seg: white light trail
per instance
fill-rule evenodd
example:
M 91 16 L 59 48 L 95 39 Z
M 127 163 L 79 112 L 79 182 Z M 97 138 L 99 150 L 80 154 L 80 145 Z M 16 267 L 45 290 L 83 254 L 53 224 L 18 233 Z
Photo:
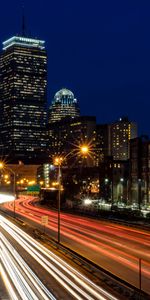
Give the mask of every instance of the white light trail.
M 47 300 L 56 300 L 56 299 L 48 290 L 34 273 L 31 269 L 17 252 L 8 241 L 2 233 L 0 235 L 1 261 L 1 265 L 3 278 L 5 284 L 8 291 L 11 296 L 11 299 L 17 300 L 18 299 L 17 295 L 18 293 L 22 300 L 40 300 L 38 299 Z M 13 285 L 17 291 L 17 293 L 13 290 Z M 35 291 L 38 291 L 38 295 L 36 295 Z
M 1 194 L 0 195 L 0 204 L 11 201 L 15 200 L 15 197 L 13 195 Z
M 36 241 L 8 220 L 1 216 L 0 218 L 1 222 L 1 225 L 24 249 L 26 251 L 56 280 L 57 280 L 59 284 L 63 286 L 68 292 L 70 294 L 74 297 L 79 300 L 86 299 L 90 300 L 95 299 L 104 300 L 109 299 L 114 300 L 118 299 L 112 295 L 102 288 L 98 286 L 82 274 L 76 270 L 59 257 Z M 28 272 L 28 267 L 26 267 L 26 272 Z M 18 260 L 22 263 L 19 257 Z
M 2 265 L 2 260 L 0 266 L 0 271 L 2 278 L 3 281 L 6 287 L 8 292 L 11 297 L 12 300 L 18 300 L 18 297 L 16 295 L 14 290 L 8 277 Z

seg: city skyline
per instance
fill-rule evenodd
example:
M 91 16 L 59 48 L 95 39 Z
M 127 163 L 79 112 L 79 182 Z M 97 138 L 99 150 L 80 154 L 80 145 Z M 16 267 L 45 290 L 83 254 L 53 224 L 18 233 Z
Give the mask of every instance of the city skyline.
M 63 87 L 67 88 L 74 92 L 78 100 L 82 115 L 95 115 L 98 123 L 108 123 L 116 120 L 123 115 L 128 115 L 129 119 L 138 123 L 139 130 L 139 134 L 150 134 L 150 126 L 148 120 L 149 102 L 150 94 L 149 83 L 150 79 L 149 74 L 149 68 L 150 64 L 149 55 L 149 43 L 147 37 L 149 33 L 150 23 L 148 16 L 150 4 L 140 4 L 140 2 L 134 1 L 121 4 L 117 1 L 112 5 L 110 1 L 107 6 L 96 1 L 94 6 L 90 6 L 90 1 L 86 1 L 86 6 L 84 6 L 85 2 L 81 4 L 77 1 L 71 4 L 66 0 L 63 4 L 59 1 L 50 5 L 47 0 L 44 7 L 41 3 L 32 2 L 31 5 L 28 0 L 24 2 L 26 31 L 30 36 L 46 40 L 46 46 L 48 54 L 48 74 L 49 78 L 48 87 L 48 103 L 50 105 L 55 93 Z M 21 32 L 22 3 L 15 1 L 7 1 L 7 3 L 3 3 L 1 7 L 0 24 L 2 29 L 0 39 L 1 42 L 14 35 Z
M 150 26 L 150 3 L 142 3 L 138 0 L 114 1 L 79 1 L 59 0 L 53 1 L 9 0 L 1 3 L 0 18 L 0 96 L 0 237 L 1 245 L 0 299 L 42 299 L 46 300 L 101 299 L 119 300 L 126 299 L 150 299 L 150 155 L 150 124 L 149 120 L 150 98 L 150 44 L 149 40 Z

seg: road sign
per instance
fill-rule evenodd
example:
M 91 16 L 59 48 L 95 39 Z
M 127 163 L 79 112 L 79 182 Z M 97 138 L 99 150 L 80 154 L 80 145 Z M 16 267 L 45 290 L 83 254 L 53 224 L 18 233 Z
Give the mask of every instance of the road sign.
M 47 225 L 48 223 L 48 216 L 44 215 L 46 216 L 41 216 L 41 224 L 43 225 Z
M 40 190 L 40 186 L 37 184 L 29 186 L 27 188 L 28 193 L 29 192 L 39 192 Z

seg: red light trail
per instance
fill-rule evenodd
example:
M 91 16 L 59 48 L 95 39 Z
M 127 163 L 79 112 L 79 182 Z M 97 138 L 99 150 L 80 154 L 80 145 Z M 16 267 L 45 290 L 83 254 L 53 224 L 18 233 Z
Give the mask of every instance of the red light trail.
M 139 265 L 138 265 L 140 257 L 142 260 L 142 289 L 150 294 L 150 233 L 143 230 L 137 229 L 111 223 L 105 221 L 95 220 L 88 218 L 61 213 L 61 241 L 67 246 L 118 276 L 123 279 L 138 287 L 139 277 L 138 279 Z M 41 216 L 46 214 L 49 218 L 49 222 L 47 226 L 48 232 L 51 236 L 56 238 L 57 230 L 57 211 L 45 210 L 47 209 L 36 206 L 32 200 L 24 197 L 24 199 L 16 200 L 16 213 L 17 213 L 41 225 Z M 13 202 L 3 204 L 8 209 L 13 210 Z

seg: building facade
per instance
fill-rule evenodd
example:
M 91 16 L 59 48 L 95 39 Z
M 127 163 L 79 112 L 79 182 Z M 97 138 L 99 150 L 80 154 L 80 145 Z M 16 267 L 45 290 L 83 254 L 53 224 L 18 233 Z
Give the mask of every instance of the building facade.
M 0 56 L 0 151 L 2 156 L 8 156 L 13 162 L 19 159 L 26 162 L 31 161 L 33 162 L 39 159 L 39 157 L 43 155 L 46 147 L 46 137 L 45 133 L 46 127 L 46 97 L 47 75 L 47 58 L 44 41 L 23 37 L 15 36 L 3 42 L 3 50 Z
M 141 205 L 148 205 L 150 202 L 150 141 L 148 137 L 146 136 L 142 136 L 131 140 L 130 153 L 130 200 L 131 204 L 137 205 L 140 209 Z
M 98 160 L 103 161 L 104 159 L 105 158 L 111 155 L 110 146 L 110 125 L 108 124 L 97 124 L 96 127 L 96 146 L 97 160 Z M 98 165 L 98 161 L 97 161 L 97 165 Z
M 127 117 L 123 117 L 118 120 L 110 125 L 110 153 L 113 157 L 114 160 L 128 160 L 130 156 L 130 140 L 137 137 L 137 124 L 133 122 L 130 122 Z
M 95 151 L 94 151 L 96 143 L 96 118 L 91 116 L 80 116 L 82 117 L 70 118 L 65 118 L 60 121 L 53 123 L 49 124 L 48 129 L 49 146 L 48 146 L 51 157 L 52 156 L 60 155 L 65 156 L 67 155 L 68 159 L 67 160 L 72 164 L 78 165 L 84 163 L 80 155 L 80 145 L 84 144 L 88 144 L 91 149 L 91 157 L 89 154 L 85 164 L 91 165 L 95 165 Z
M 59 90 L 55 95 L 51 105 L 49 108 L 49 123 L 53 123 L 61 120 L 64 118 L 68 117 L 73 118 L 80 116 L 80 112 L 77 99 L 75 98 L 73 93 L 69 90 L 65 88 Z

